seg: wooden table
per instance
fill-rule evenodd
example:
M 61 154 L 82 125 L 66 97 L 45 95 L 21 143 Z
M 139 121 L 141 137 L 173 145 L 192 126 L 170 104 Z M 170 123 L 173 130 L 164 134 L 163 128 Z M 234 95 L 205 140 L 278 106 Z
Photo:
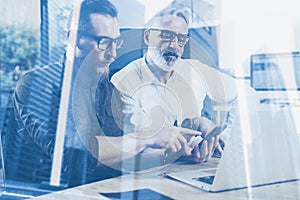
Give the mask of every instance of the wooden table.
M 193 199 L 228 200 L 226 199 L 232 200 L 257 199 L 264 200 L 271 199 L 269 200 L 286 199 L 300 199 L 300 181 L 289 182 L 278 184 L 264 186 L 253 188 L 243 189 L 225 192 L 213 193 L 206 192 L 199 189 L 177 181 L 168 178 L 162 175 L 165 173 L 183 170 L 190 170 L 202 168 L 210 168 L 216 166 L 218 162 L 218 159 L 213 159 L 206 163 L 200 164 L 192 164 L 174 163 L 166 166 L 145 171 L 139 173 L 129 174 L 114 178 L 92 183 L 52 193 L 35 198 L 36 199 L 58 200 L 73 199 L 71 200 L 94 199 L 108 199 L 98 193 L 100 192 L 104 193 L 126 191 L 147 188 L 160 193 L 174 199 Z

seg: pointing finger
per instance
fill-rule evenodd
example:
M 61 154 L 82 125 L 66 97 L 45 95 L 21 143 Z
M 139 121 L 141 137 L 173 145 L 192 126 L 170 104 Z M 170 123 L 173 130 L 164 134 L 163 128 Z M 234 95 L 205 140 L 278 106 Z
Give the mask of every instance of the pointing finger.
M 181 134 L 186 135 L 190 135 L 193 136 L 191 135 L 200 136 L 203 134 L 201 132 L 190 129 L 179 127 L 178 128 Z

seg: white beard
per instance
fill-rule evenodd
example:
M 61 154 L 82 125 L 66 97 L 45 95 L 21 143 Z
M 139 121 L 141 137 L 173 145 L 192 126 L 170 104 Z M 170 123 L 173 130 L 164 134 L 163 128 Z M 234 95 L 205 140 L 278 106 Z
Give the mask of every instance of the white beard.
M 153 63 L 164 71 L 169 72 L 173 71 L 174 70 L 173 66 L 174 66 L 178 59 L 177 58 L 175 62 L 167 62 L 164 58 L 160 53 L 158 49 L 153 48 L 149 48 L 147 53 L 150 58 L 152 59 Z

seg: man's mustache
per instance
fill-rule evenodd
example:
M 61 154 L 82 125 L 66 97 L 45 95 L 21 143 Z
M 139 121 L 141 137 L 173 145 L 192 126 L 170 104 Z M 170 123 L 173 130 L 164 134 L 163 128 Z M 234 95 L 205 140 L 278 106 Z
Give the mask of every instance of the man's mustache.
M 177 58 L 179 57 L 178 53 L 174 51 L 165 51 L 165 53 L 164 51 L 162 55 L 165 56 L 173 56 Z

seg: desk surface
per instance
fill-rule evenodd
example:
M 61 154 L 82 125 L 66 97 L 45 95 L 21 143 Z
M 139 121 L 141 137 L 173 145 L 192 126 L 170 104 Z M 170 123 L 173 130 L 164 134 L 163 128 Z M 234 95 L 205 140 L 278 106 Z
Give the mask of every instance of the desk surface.
M 300 181 L 289 182 L 252 188 L 216 193 L 210 193 L 177 181 L 167 178 L 162 175 L 164 173 L 185 170 L 190 170 L 202 168 L 208 168 L 216 166 L 219 160 L 215 159 L 201 165 L 197 164 L 189 164 L 175 163 L 167 166 L 133 174 L 130 174 L 85 185 L 52 193 L 35 198 L 36 199 L 59 200 L 70 199 L 74 200 L 89 199 L 107 199 L 99 194 L 99 192 L 105 193 L 114 192 L 127 191 L 147 188 L 155 191 L 174 199 L 212 199 L 210 200 L 218 199 L 222 200 L 227 199 L 235 200 L 240 199 L 262 199 L 266 200 L 268 199 L 272 200 L 276 199 L 300 199 Z

